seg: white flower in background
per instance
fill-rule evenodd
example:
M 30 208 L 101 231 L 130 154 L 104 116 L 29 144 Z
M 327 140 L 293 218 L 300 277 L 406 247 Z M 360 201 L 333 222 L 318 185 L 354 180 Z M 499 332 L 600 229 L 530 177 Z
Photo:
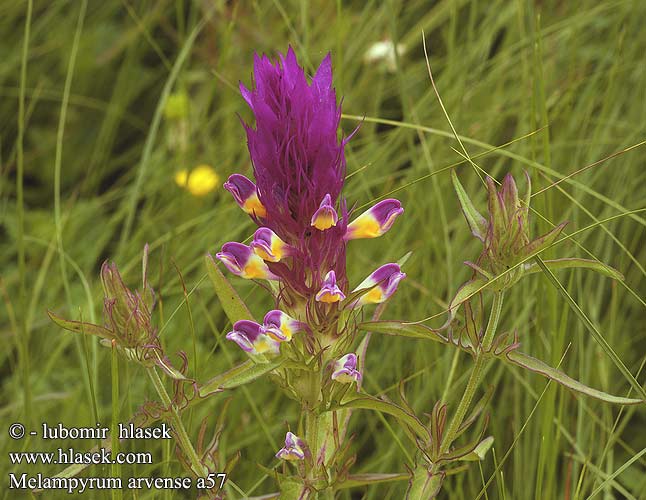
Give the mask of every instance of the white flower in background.
M 368 64 L 377 63 L 383 63 L 386 70 L 390 72 L 396 72 L 396 55 L 395 50 L 397 50 L 397 55 L 401 57 L 405 53 L 406 49 L 405 45 L 400 43 L 395 46 L 391 39 L 386 39 L 381 41 L 373 43 L 366 51 L 363 58 L 364 63 Z

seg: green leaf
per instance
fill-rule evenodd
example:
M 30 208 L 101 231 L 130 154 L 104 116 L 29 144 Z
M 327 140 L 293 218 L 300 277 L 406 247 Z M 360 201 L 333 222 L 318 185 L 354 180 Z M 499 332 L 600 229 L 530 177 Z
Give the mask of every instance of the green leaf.
M 90 323 L 77 321 L 67 320 L 56 315 L 49 310 L 47 313 L 52 321 L 62 328 L 76 333 L 80 333 L 94 335 L 107 340 L 112 341 L 115 337 L 113 332 L 104 327 Z
M 459 200 L 462 211 L 473 235 L 484 242 L 487 232 L 488 224 L 486 219 L 476 209 L 460 182 L 454 169 L 451 170 L 451 174 L 453 185 Z
M 408 473 L 367 473 L 363 474 L 359 474 L 349 475 L 343 482 L 336 485 L 337 490 L 351 488 L 368 485 L 397 481 L 408 480 L 410 476 Z
M 608 356 L 633 388 L 645 401 L 646 399 L 646 392 L 610 345 L 596 327 L 566 290 L 553 273 L 545 264 L 538 255 L 535 259 L 536 264 L 540 267 L 544 274 L 570 306 L 577 316 L 583 323 L 594 338 Z
M 449 305 L 448 312 L 448 317 L 445 323 L 440 329 L 444 329 L 449 326 L 454 317 L 456 309 L 464 302 L 484 289 L 490 281 L 482 278 L 475 278 L 465 283 L 457 290 L 456 294 Z
M 225 313 L 232 324 L 239 320 L 245 319 L 250 320 L 255 320 L 249 309 L 230 283 L 220 270 L 211 255 L 207 255 L 205 259 L 208 275 L 212 283 L 216 293 Z
M 408 490 L 406 494 L 406 500 L 433 499 L 437 496 L 441 488 L 445 475 L 444 471 L 433 475 L 424 465 L 418 465 L 413 472 L 413 475 L 410 481 Z
M 399 268 L 403 268 L 408 260 L 409 260 L 413 253 L 412 251 L 409 251 L 397 261 L 397 264 L 401 267 Z
M 200 396 L 205 396 L 219 390 L 230 389 L 244 385 L 257 379 L 279 367 L 283 363 L 280 361 L 258 364 L 251 360 L 247 360 L 224 373 L 220 374 L 206 382 L 200 389 Z
M 561 258 L 563 259 L 547 260 L 543 261 L 547 268 L 553 271 L 556 270 L 572 268 L 582 268 L 589 269 L 616 280 L 624 281 L 624 275 L 612 267 L 605 264 L 599 261 L 579 258 Z M 527 274 L 540 272 L 541 270 L 536 263 L 531 263 L 525 270 Z
M 555 227 L 547 233 L 531 241 L 521 249 L 525 255 L 529 255 L 538 254 L 553 244 L 561 233 L 567 224 L 567 222 L 563 222 Z
M 449 343 L 448 339 L 436 331 L 424 325 L 391 320 L 392 321 L 385 321 L 369 321 L 358 324 L 358 328 L 361 330 L 385 334 L 387 335 L 407 337 L 426 340 L 431 340 L 445 344 Z
M 572 390 L 609 403 L 624 405 L 644 404 L 646 400 L 616 396 L 591 388 L 572 378 L 560 371 L 548 365 L 540 360 L 518 351 L 514 350 L 499 358 L 506 360 L 516 365 L 542 375 Z
M 340 408 L 353 408 L 373 410 L 388 414 L 394 417 L 401 423 L 407 426 L 426 442 L 430 438 L 428 430 L 415 416 L 410 414 L 399 406 L 391 402 L 386 401 L 367 395 L 357 395 L 352 399 L 340 405 Z

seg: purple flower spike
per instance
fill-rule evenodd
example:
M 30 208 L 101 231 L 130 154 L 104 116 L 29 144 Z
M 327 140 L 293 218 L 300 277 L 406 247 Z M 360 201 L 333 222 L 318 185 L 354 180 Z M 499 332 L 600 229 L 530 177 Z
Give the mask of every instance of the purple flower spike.
M 396 218 L 405 211 L 397 199 L 386 199 L 378 203 L 362 214 L 348 225 L 345 240 L 368 238 L 375 238 L 380 236 L 387 232 L 392 226 Z
M 303 440 L 294 434 L 288 431 L 285 438 L 285 446 L 278 451 L 275 456 L 279 459 L 296 461 L 297 460 L 302 460 L 306 457 L 307 449 Z
M 401 272 L 400 266 L 395 263 L 390 263 L 380 267 L 364 280 L 354 291 L 371 288 L 352 304 L 352 307 L 358 307 L 367 304 L 373 303 L 375 304 L 384 302 L 395 292 L 400 281 L 406 277 L 406 274 Z
M 330 303 L 334 303 L 345 299 L 345 295 L 337 285 L 335 271 L 329 271 L 326 275 L 322 287 L 316 295 L 315 299 L 319 302 Z
M 255 232 L 253 241 L 251 242 L 250 246 L 257 256 L 258 255 L 263 260 L 271 262 L 279 262 L 282 258 L 291 254 L 293 249 L 277 236 L 270 228 L 262 227 Z
M 266 214 L 265 208 L 260 201 L 258 197 L 256 186 L 253 182 L 243 175 L 239 174 L 232 174 L 224 184 L 223 187 L 231 193 L 237 203 L 247 214 L 260 218 L 264 218 Z
M 311 218 L 311 226 L 312 226 L 322 231 L 337 225 L 338 219 L 338 215 L 331 203 L 331 198 L 329 194 L 326 194 L 317 210 Z
M 336 361 L 334 364 L 333 372 L 331 376 L 332 379 L 338 382 L 347 384 L 361 381 L 362 375 L 356 368 L 357 364 L 357 357 L 355 353 L 348 353 Z
M 233 341 L 238 344 L 240 348 L 249 353 L 254 354 L 262 354 L 267 352 L 273 354 L 279 354 L 279 343 L 267 335 L 262 332 L 261 325 L 249 320 L 239 320 L 233 326 L 233 330 L 226 335 L 227 339 Z
M 266 56 L 255 56 L 254 65 L 255 88 L 248 89 L 241 83 L 240 90 L 256 117 L 256 127 L 245 126 L 260 199 L 271 217 L 275 217 L 286 226 L 293 227 L 293 222 L 302 222 L 294 218 L 306 214 L 310 218 L 327 192 L 332 200 L 336 201 L 343 185 L 345 172 L 344 143 L 337 140 L 340 113 L 332 83 L 331 57 L 326 55 L 309 85 L 303 69 L 298 65 L 295 53 L 290 47 L 286 55 L 279 54 L 279 61 L 274 63 Z
M 262 327 L 262 331 L 275 340 L 281 342 L 289 342 L 295 333 L 297 333 L 306 329 L 307 325 L 293 318 L 280 310 L 272 310 L 267 313 L 264 318 Z
M 254 253 L 250 247 L 240 243 L 234 242 L 228 242 L 223 245 L 222 251 L 216 254 L 216 257 L 234 274 L 246 279 L 262 279 L 275 280 L 279 278 L 271 272 L 264 261 L 259 256 Z
M 266 56 L 254 55 L 253 85 L 248 88 L 241 84 L 239 90 L 253 113 L 255 122 L 244 124 L 259 200 L 266 212 L 261 222 L 294 250 L 289 266 L 280 264 L 271 267 L 272 271 L 279 275 L 287 293 L 312 298 L 320 288 L 326 270 L 334 270 L 342 287 L 347 283 L 345 264 L 345 236 L 348 218 L 345 201 L 341 196 L 346 168 L 344 148 L 349 138 L 339 139 L 339 127 L 341 112 L 332 83 L 331 59 L 329 55 L 324 58 L 311 80 L 299 65 L 293 48 L 273 60 Z

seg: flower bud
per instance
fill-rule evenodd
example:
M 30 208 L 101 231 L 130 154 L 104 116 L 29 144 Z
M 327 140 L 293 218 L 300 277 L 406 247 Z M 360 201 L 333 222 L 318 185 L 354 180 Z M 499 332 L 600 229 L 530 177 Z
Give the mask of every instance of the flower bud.
M 155 336 L 155 331 L 151 324 L 152 290 L 147 291 L 150 303 L 146 302 L 138 292 L 133 292 L 126 287 L 116 265 L 112 263 L 105 262 L 101 269 L 101 279 L 104 291 L 104 311 L 107 328 L 113 331 L 116 340 L 121 346 L 131 348 L 140 346 L 150 343 Z

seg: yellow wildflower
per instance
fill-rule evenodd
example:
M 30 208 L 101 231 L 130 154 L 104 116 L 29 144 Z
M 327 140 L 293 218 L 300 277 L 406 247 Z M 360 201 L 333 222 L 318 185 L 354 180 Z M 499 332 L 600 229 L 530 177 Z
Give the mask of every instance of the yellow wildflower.
M 193 195 L 197 197 L 202 197 L 214 190 L 217 186 L 219 182 L 219 177 L 215 171 L 211 166 L 203 164 L 196 167 L 189 173 L 186 169 L 181 170 L 175 174 L 175 181 L 177 185 L 186 189 Z

